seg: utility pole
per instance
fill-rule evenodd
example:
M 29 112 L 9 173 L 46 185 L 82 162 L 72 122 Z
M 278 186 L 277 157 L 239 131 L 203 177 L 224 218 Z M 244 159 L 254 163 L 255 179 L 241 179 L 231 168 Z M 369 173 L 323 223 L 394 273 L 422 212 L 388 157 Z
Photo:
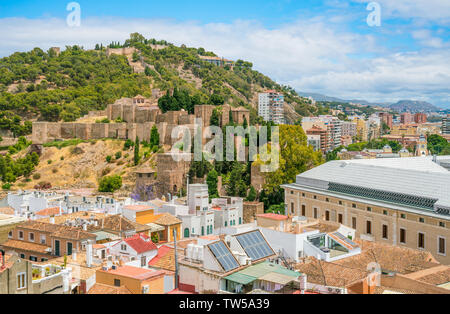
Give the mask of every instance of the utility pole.
M 177 243 L 177 232 L 175 228 L 173 230 L 174 244 L 175 270 L 175 289 L 178 289 L 179 287 L 179 267 L 178 262 Z

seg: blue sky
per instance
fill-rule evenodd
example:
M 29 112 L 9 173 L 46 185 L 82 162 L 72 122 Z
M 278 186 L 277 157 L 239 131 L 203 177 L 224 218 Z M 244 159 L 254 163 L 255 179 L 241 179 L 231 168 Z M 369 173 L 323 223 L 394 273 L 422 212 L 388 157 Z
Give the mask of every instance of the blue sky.
M 350 99 L 364 99 L 372 101 L 394 102 L 403 99 L 426 100 L 443 107 L 450 107 L 450 0 L 377 0 L 381 10 L 381 27 L 370 27 L 367 22 L 369 0 L 288 0 L 274 1 L 270 0 L 186 1 L 171 0 L 161 1 L 115 1 L 77 1 L 81 7 L 81 27 L 69 27 L 66 22 L 67 13 L 66 6 L 70 1 L 0 1 L 0 56 L 6 56 L 16 51 L 27 51 L 37 46 L 43 48 L 76 44 L 91 48 L 97 43 L 108 43 L 113 40 L 125 40 L 131 32 L 138 31 L 148 38 L 165 39 L 176 44 L 185 44 L 196 47 L 201 46 L 227 58 L 242 58 L 253 62 L 256 69 L 284 84 L 288 84 L 301 91 L 314 92 Z

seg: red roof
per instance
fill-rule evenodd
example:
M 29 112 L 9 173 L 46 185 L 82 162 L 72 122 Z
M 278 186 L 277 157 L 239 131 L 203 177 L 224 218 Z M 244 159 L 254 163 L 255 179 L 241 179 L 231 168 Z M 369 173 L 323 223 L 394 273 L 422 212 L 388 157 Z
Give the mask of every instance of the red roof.
M 173 248 L 163 245 L 158 250 L 158 254 L 149 262 L 149 266 L 153 266 L 162 258 L 168 254 L 173 252 L 174 250 Z
M 58 207 L 53 207 L 51 208 L 47 208 L 42 210 L 35 213 L 35 215 L 42 216 L 50 216 L 59 215 L 60 213 L 60 208 Z M 61 213 L 63 213 L 63 211 L 61 208 Z
M 123 240 L 139 254 L 150 251 L 155 250 L 157 250 L 157 246 L 151 241 L 151 238 L 144 234 L 137 234 L 132 237 Z M 115 245 L 122 243 L 120 242 Z
M 121 266 L 116 269 L 112 269 L 107 271 L 106 272 L 122 276 L 133 278 L 140 280 L 146 280 L 157 276 L 161 276 L 165 274 L 165 272 L 163 271 L 149 270 L 147 269 L 130 266 Z
M 281 221 L 289 219 L 288 218 L 288 216 L 282 215 L 271 213 L 268 213 L 264 214 L 260 214 L 256 216 L 259 217 L 275 220 Z

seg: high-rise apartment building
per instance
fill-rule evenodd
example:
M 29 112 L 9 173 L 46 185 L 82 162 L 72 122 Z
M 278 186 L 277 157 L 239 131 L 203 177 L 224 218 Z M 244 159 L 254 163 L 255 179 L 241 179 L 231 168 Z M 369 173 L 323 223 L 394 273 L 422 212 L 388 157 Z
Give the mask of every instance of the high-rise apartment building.
M 424 113 L 416 113 L 414 117 L 415 123 L 419 124 L 426 123 L 427 123 L 427 115 Z
M 379 117 L 380 117 L 382 122 L 386 124 L 391 130 L 393 126 L 393 115 L 385 112 L 381 112 L 380 114 L 379 112 Z
M 329 151 L 341 146 L 342 140 L 342 133 L 343 121 L 342 121 L 336 117 L 332 116 L 327 116 L 323 116 L 313 117 L 306 117 L 302 119 L 302 126 L 305 131 L 306 132 L 311 129 L 315 126 L 326 130 L 327 134 L 327 139 L 326 150 Z
M 444 117 L 442 123 L 442 134 L 447 135 L 449 135 L 450 133 L 450 115 L 447 115 L 447 117 Z
M 415 117 L 412 113 L 406 112 L 401 114 L 401 124 L 411 124 L 415 122 Z
M 276 124 L 285 124 L 284 109 L 284 95 L 274 90 L 269 90 L 259 94 L 259 103 L 258 112 L 261 117 L 263 117 L 264 121 L 268 122 L 270 121 Z

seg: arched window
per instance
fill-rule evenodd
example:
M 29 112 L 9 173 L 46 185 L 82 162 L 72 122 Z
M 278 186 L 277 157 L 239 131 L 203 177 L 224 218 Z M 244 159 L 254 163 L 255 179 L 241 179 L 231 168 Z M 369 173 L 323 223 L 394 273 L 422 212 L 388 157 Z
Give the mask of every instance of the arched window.
M 189 232 L 189 228 L 186 228 L 184 231 L 184 236 L 185 238 L 189 238 L 190 233 Z

